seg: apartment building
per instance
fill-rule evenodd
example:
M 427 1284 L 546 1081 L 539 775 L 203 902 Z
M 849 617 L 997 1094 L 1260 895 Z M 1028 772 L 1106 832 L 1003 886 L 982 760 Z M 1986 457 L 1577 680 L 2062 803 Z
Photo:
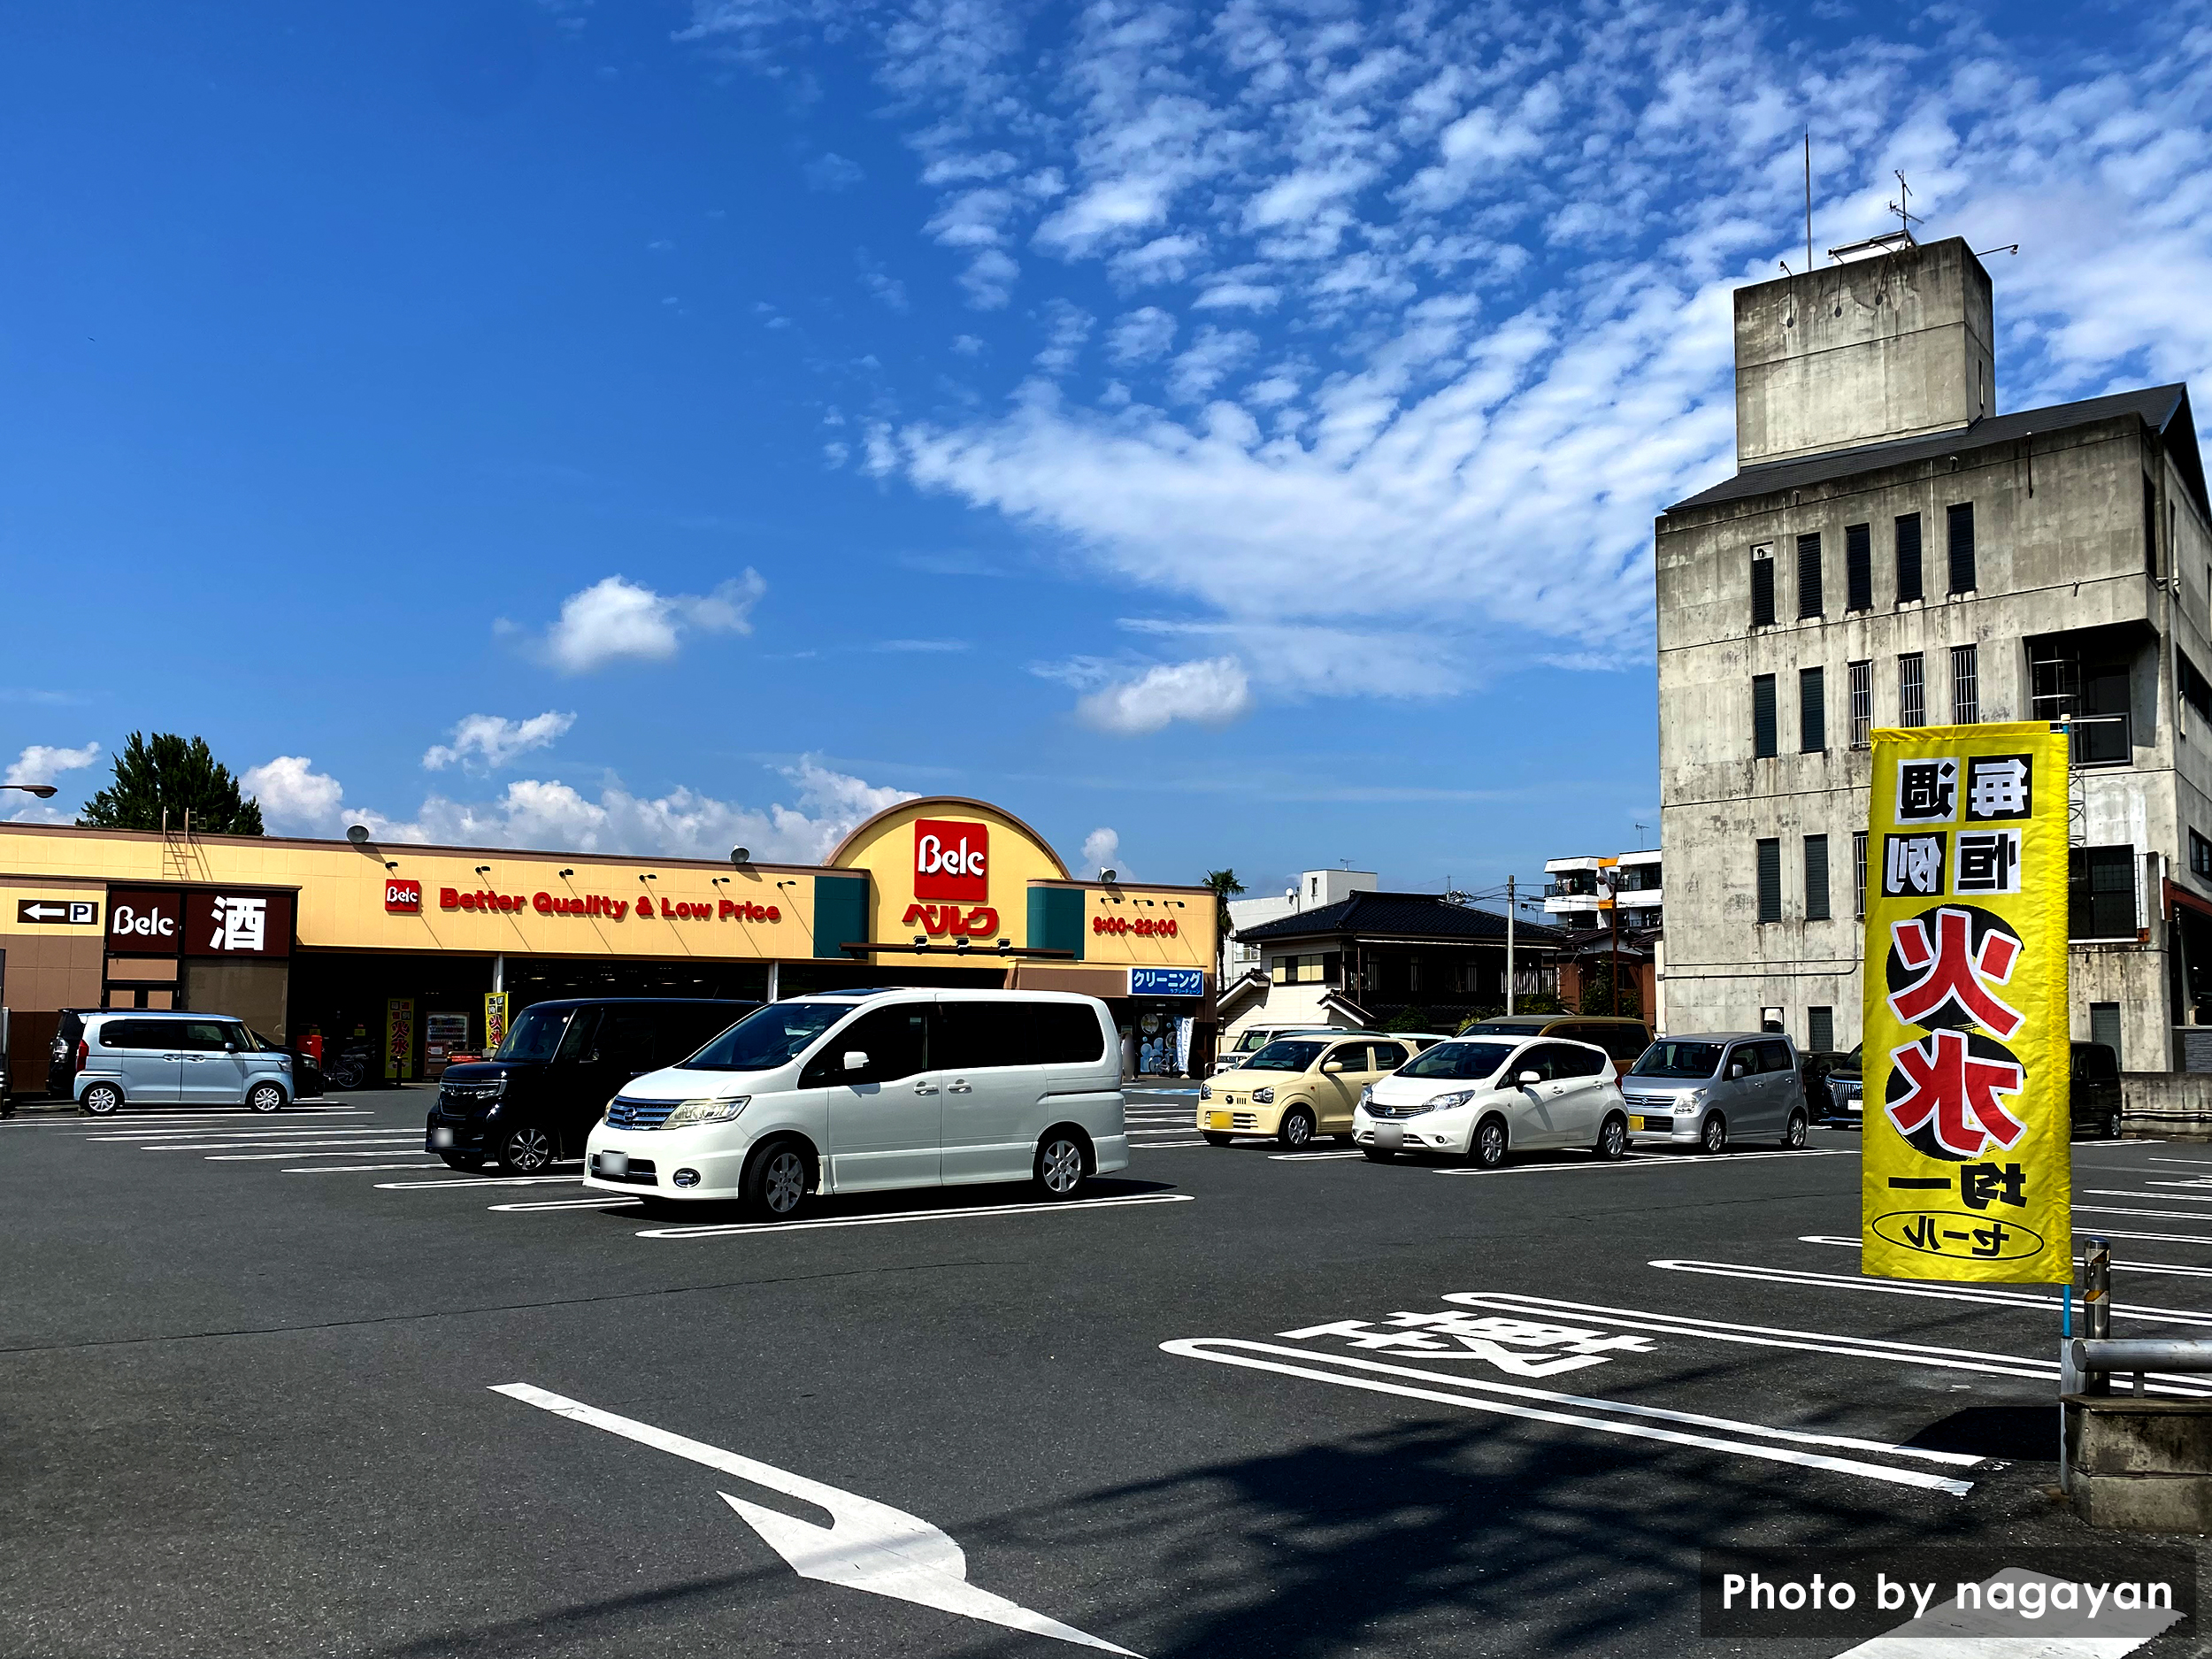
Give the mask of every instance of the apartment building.
M 1655 522 L 1663 844 L 1667 878 L 1663 1000 L 1670 1030 L 1743 1029 L 1774 1021 L 1808 1046 L 1847 1048 L 1858 1041 L 1868 805 L 1870 731 L 1877 727 L 2030 719 L 2067 722 L 2072 731 L 2070 973 L 2074 1036 L 2113 1044 L 2128 1071 L 2212 1071 L 2212 521 L 2186 387 L 2172 384 L 2002 415 L 1996 411 L 1993 282 L 1978 258 L 1958 239 L 1921 245 L 1901 234 L 1838 250 L 1828 267 L 1740 289 L 1734 299 L 1739 472 L 1667 510 Z

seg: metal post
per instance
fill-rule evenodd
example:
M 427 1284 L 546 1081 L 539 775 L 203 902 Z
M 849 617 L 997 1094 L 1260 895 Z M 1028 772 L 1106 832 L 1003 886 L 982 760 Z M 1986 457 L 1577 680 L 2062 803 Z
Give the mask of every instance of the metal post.
M 1505 1014 L 1509 1017 L 1515 1012 L 1515 919 L 1517 909 L 1517 892 L 1516 879 L 1509 874 L 1507 885 L 1508 912 L 1506 922 Z
M 2110 1338 L 2110 1247 L 2108 1239 L 2092 1236 L 2087 1241 L 2085 1258 L 2084 1333 L 2091 1340 Z
M 494 994 L 504 992 L 503 974 L 504 958 L 503 954 L 495 954 L 492 967 L 491 989 Z
M 780 963 L 771 961 L 767 968 L 766 1001 L 772 1002 L 779 1000 L 780 980 Z
M 2059 1485 L 2062 1492 L 2070 1494 L 2072 1490 L 2072 1472 L 2068 1441 L 2068 1408 L 2065 1397 L 2078 1390 L 2078 1384 L 2072 1372 L 2072 1317 L 2074 1288 L 2070 1264 L 2070 1276 L 2064 1287 L 2062 1315 L 2061 1380 L 2058 1420 L 2058 1451 Z

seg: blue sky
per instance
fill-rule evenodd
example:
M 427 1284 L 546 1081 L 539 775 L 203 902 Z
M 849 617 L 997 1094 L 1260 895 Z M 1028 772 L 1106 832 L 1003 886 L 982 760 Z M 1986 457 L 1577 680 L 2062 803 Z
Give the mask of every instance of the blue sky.
M 1933 234 L 1995 244 L 2004 408 L 2200 374 L 2212 352 L 2208 10 L 1707 6 L 992 5 L 979 0 L 700 0 L 697 5 L 450 1 L 435 4 L 1 9 L 0 539 L 12 617 L 0 677 L 0 760 L 81 798 L 132 728 L 196 731 L 254 781 L 273 829 L 648 851 L 813 858 L 858 816 L 907 792 L 980 795 L 1029 818 L 1066 854 L 1165 881 L 1232 864 L 1256 890 L 1342 858 L 1404 887 L 1483 886 L 1555 854 L 1632 847 L 1656 810 L 1648 530 L 1658 508 L 1733 469 L 1727 291 L 1802 257 L 1801 133 L 1813 127 L 1820 246 L 1878 230 L 1903 166 Z

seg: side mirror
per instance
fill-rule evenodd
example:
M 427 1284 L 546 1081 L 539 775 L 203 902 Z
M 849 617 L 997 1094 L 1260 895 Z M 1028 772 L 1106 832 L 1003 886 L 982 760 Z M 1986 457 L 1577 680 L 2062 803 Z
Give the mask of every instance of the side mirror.
M 1526 1087 L 1534 1086 L 1542 1080 L 1540 1073 L 1533 1070 L 1524 1070 L 1517 1074 L 1517 1081 L 1520 1086 Z
M 1729 1080 L 1739 1080 L 1745 1075 L 1745 1068 L 1740 1064 L 1730 1065 L 1728 1072 Z
M 225 1052 L 234 1054 L 239 1051 L 238 1047 L 235 1043 L 225 1043 Z
M 1323 1063 L 1322 1071 L 1325 1074 L 1340 1073 L 1345 1068 L 1341 1061 L 1333 1059 Z
M 845 1051 L 842 1056 L 842 1066 L 845 1071 L 853 1071 L 865 1068 L 869 1061 L 869 1057 L 865 1051 Z

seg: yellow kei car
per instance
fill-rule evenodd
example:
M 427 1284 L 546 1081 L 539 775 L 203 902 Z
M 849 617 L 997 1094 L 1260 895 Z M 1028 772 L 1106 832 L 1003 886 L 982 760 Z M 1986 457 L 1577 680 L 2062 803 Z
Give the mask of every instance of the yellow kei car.
M 1408 1062 L 1414 1047 L 1404 1041 L 1366 1033 L 1333 1038 L 1325 1033 L 1278 1039 L 1255 1053 L 1238 1068 L 1202 1083 L 1194 1125 L 1208 1143 L 1222 1147 L 1238 1136 L 1267 1135 L 1292 1151 L 1305 1148 L 1317 1134 L 1350 1135 L 1354 1112 L 1364 1087 Z

